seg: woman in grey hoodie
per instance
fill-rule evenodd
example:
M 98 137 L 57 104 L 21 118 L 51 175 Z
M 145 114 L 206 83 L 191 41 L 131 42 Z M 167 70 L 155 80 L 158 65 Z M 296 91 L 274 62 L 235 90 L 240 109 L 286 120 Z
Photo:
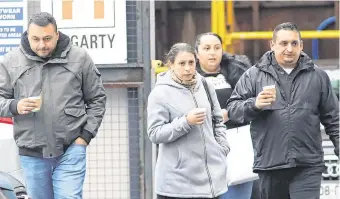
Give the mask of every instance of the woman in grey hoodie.
M 217 198 L 227 191 L 226 172 L 226 157 L 229 152 L 229 146 L 225 136 L 226 128 L 224 124 L 221 109 L 215 91 L 214 86 L 208 82 L 207 89 L 211 97 L 213 111 L 211 111 L 211 106 L 203 82 L 203 77 L 196 72 L 195 50 L 188 44 L 184 43 L 179 43 L 172 46 L 166 58 L 166 64 L 170 67 L 169 71 L 161 73 L 157 76 L 157 82 L 155 87 L 149 95 L 147 111 L 148 113 L 148 136 L 152 142 L 159 145 L 159 150 L 155 174 L 155 190 L 159 199 L 192 198 Z

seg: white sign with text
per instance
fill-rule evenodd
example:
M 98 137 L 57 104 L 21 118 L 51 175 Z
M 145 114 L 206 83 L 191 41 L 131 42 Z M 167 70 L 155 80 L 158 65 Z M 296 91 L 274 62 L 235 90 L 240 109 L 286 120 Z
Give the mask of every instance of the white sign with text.
M 87 49 L 95 64 L 118 64 L 127 63 L 127 44 L 126 21 L 126 1 L 102 0 L 75 0 L 71 1 L 51 0 L 44 0 L 41 4 L 41 11 L 45 11 L 51 13 L 56 18 L 58 30 L 70 37 L 74 45 Z

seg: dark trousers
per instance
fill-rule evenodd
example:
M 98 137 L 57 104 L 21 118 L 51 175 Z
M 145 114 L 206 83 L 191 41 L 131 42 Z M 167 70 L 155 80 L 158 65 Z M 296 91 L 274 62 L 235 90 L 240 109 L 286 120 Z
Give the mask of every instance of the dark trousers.
M 165 196 L 157 195 L 157 199 L 218 199 L 218 197 L 212 198 L 181 198 L 169 197 Z
M 320 199 L 320 190 L 322 174 L 322 168 L 318 167 L 295 167 L 297 168 L 282 169 L 278 170 L 266 171 L 259 171 L 259 184 L 261 199 Z

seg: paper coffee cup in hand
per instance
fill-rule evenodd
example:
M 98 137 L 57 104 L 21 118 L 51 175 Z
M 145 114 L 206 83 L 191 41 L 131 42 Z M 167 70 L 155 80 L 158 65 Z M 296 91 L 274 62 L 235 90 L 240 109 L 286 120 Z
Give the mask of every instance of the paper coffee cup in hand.
M 42 99 L 41 101 L 41 96 L 37 96 L 33 97 L 29 97 L 28 99 L 33 100 L 37 103 L 37 108 L 33 109 L 32 112 L 36 112 L 40 111 L 41 105 Z
M 264 85 L 263 90 L 275 90 L 275 85 L 267 85 L 269 86 L 265 86 Z
M 206 113 L 206 108 L 195 108 L 195 113 Z
M 264 86 L 263 89 L 264 90 L 271 92 L 273 96 L 273 97 L 275 101 L 276 95 L 276 90 L 275 85 L 270 85 L 268 86 Z M 268 105 L 271 105 L 271 103 L 268 103 Z
M 264 85 L 263 90 L 269 91 L 273 93 L 273 95 L 276 95 L 276 90 L 275 85 L 268 85 L 270 86 L 265 86 Z

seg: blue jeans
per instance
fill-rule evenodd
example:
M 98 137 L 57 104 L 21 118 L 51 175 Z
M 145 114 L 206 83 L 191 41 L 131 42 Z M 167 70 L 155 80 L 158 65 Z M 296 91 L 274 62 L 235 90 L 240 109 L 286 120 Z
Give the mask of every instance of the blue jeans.
M 250 199 L 252 192 L 253 181 L 251 181 L 246 183 L 230 186 L 228 187 L 228 191 L 219 197 L 219 199 Z
M 28 194 L 32 199 L 82 199 L 83 183 L 85 178 L 86 166 L 86 146 L 76 144 L 72 144 L 62 156 L 54 158 L 41 158 L 26 156 L 20 156 L 21 166 L 23 170 Z

